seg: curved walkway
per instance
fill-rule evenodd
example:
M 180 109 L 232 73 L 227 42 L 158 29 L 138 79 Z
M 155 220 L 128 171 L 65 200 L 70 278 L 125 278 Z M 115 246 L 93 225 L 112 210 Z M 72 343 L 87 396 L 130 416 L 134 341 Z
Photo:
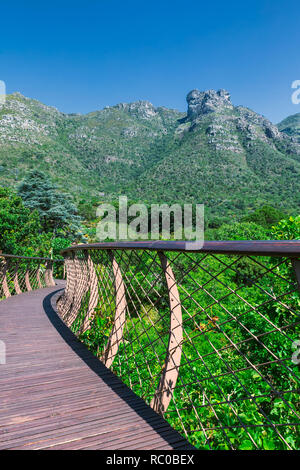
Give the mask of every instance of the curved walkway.
M 0 449 L 145 449 L 191 449 L 187 441 L 169 426 L 167 422 L 152 410 L 81 344 L 56 314 L 54 306 L 63 286 L 61 282 L 57 286 L 38 290 L 14 296 L 0 302 L 0 339 L 6 343 L 6 364 L 0 364 Z

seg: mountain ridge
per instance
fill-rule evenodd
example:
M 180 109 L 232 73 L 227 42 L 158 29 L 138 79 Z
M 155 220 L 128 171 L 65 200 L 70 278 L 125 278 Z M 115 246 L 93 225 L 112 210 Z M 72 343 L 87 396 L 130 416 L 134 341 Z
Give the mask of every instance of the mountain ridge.
M 160 106 L 156 107 L 147 100 L 140 100 L 130 103 L 121 103 L 85 114 L 72 113 L 67 114 L 16 92 L 8 96 L 5 104 L 0 106 L 0 185 L 16 186 L 30 168 L 39 168 L 47 173 L 64 190 L 68 190 L 78 199 L 100 198 L 113 199 L 122 193 L 133 199 L 154 202 L 205 202 L 212 217 L 233 216 L 242 211 L 264 203 L 274 204 L 279 207 L 299 210 L 300 177 L 300 144 L 294 136 L 285 131 L 288 126 L 277 127 L 266 118 L 243 106 L 233 106 L 229 92 L 223 89 L 202 91 L 195 89 L 187 94 L 187 113 Z

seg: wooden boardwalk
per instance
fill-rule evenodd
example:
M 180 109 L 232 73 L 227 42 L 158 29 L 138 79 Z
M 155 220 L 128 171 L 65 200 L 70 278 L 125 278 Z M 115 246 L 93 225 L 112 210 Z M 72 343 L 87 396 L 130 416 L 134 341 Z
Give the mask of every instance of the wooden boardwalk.
M 125 449 L 189 449 L 192 447 L 158 415 L 128 388 L 85 348 L 62 322 L 56 313 L 54 307 L 62 285 L 13 296 L 0 302 L 0 339 L 6 343 L 6 364 L 0 364 L 0 449 Z

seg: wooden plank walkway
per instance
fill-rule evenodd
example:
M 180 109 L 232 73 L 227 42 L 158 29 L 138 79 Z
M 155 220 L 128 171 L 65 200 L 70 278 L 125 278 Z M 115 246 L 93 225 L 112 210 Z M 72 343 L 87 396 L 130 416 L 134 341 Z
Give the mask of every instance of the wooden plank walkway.
M 6 343 L 6 364 L 0 364 L 0 449 L 145 449 L 191 449 L 192 447 L 158 415 L 128 388 L 85 348 L 62 322 L 53 308 L 62 285 L 13 296 L 0 302 L 0 339 Z

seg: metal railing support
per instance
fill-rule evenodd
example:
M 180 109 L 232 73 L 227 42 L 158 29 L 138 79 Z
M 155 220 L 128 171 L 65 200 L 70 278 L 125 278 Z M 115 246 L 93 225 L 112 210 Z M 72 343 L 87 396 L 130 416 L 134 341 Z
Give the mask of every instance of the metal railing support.
M 120 267 L 115 258 L 113 254 L 110 251 L 110 256 L 112 264 L 113 271 L 115 283 L 116 302 L 115 311 L 115 315 L 114 319 L 113 326 L 110 336 L 103 352 L 100 359 L 104 363 L 107 368 L 111 367 L 119 348 L 119 346 L 123 338 L 123 331 L 125 323 L 126 317 L 126 311 L 127 305 L 125 293 L 125 287 Z
M 89 287 L 87 262 L 86 259 L 74 259 L 75 276 L 77 283 L 76 288 L 74 292 L 73 299 L 70 316 L 68 319 L 68 324 L 71 326 L 76 319 L 78 313 L 80 309 L 83 296 L 87 293 Z
M 87 264 L 88 272 L 89 287 L 88 287 L 90 294 L 88 307 L 87 312 L 84 319 L 83 324 L 81 331 L 83 333 L 89 329 L 91 321 L 93 317 L 95 312 L 95 308 L 97 307 L 99 301 L 98 284 L 98 280 L 94 265 L 94 264 L 91 258 L 90 253 L 86 253 Z
M 296 277 L 298 283 L 299 291 L 300 289 L 300 260 L 294 259 L 293 261 L 292 259 L 292 264 L 295 271 Z
M 32 288 L 30 282 L 29 274 L 29 270 L 27 269 L 25 273 L 25 283 L 27 291 L 32 291 Z
M 19 267 L 19 263 L 17 262 L 14 273 L 13 282 L 14 280 L 14 287 L 17 295 L 22 293 L 22 291 L 19 285 L 18 274 Z
M 7 279 L 7 272 L 9 264 L 9 260 L 5 260 L 4 262 L 2 283 L 3 292 L 6 298 L 10 297 L 11 295 L 8 284 Z
M 159 384 L 150 405 L 154 410 L 160 414 L 164 414 L 172 398 L 176 384 L 181 360 L 183 335 L 182 328 L 182 312 L 179 294 L 174 274 L 166 256 L 162 252 L 158 252 L 165 278 L 167 285 L 170 309 L 170 327 L 168 347 L 163 369 Z

